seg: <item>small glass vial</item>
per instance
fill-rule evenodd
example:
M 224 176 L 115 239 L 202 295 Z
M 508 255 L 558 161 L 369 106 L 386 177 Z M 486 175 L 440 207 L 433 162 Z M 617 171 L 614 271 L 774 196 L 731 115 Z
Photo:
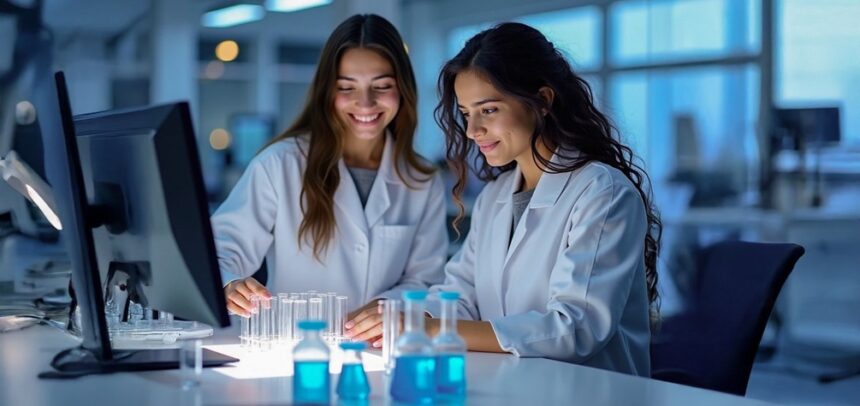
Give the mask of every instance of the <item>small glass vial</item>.
M 302 340 L 293 348 L 293 403 L 298 404 L 329 404 L 330 390 L 330 383 L 329 366 L 330 352 L 326 343 L 322 340 L 321 332 L 326 326 L 326 322 L 319 320 L 305 320 L 299 322 L 298 326 L 302 333 Z
M 363 402 L 367 400 L 370 392 L 370 389 L 367 376 L 365 372 L 362 360 L 361 352 L 366 346 L 364 342 L 345 342 L 340 344 L 340 347 L 343 351 L 343 364 L 336 391 L 340 400 Z

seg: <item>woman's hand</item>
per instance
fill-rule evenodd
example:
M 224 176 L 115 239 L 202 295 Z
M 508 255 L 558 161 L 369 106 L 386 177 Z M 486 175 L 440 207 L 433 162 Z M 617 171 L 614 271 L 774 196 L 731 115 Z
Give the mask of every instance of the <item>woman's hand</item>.
M 349 320 L 345 325 L 345 335 L 355 340 L 368 341 L 373 348 L 381 348 L 383 328 L 382 321 L 382 304 L 385 300 L 372 300 L 362 307 L 349 315 Z
M 252 277 L 247 278 L 238 280 L 229 283 L 224 287 L 227 305 L 227 309 L 231 312 L 246 318 L 250 317 L 251 307 L 250 298 L 255 295 L 270 299 L 271 293 L 265 287 Z

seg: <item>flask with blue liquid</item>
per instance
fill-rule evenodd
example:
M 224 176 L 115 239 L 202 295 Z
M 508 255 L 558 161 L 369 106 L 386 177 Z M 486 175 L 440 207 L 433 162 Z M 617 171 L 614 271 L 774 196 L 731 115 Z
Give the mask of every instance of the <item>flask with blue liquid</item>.
M 329 404 L 330 390 L 330 383 L 329 366 L 330 352 L 327 345 L 321 338 L 321 332 L 326 326 L 325 321 L 315 320 L 305 320 L 299 322 L 298 327 L 302 332 L 303 339 L 293 348 L 293 366 L 294 370 L 293 381 L 293 403 L 298 404 Z
M 395 362 L 390 394 L 396 402 L 414 404 L 432 404 L 436 390 L 435 375 L 435 361 L 432 343 L 426 333 L 423 312 L 427 291 L 405 291 L 403 295 L 405 307 L 405 329 L 403 334 L 397 339 L 394 351 Z
M 367 376 L 364 369 L 361 355 L 361 351 L 365 349 L 366 346 L 364 342 L 345 342 L 340 344 L 340 347 L 343 351 L 343 361 L 341 373 L 337 385 L 336 392 L 341 401 L 363 402 L 367 400 L 370 392 L 370 389 Z
M 445 400 L 452 400 L 461 399 L 465 394 L 466 385 L 465 374 L 465 354 L 467 349 L 465 341 L 457 332 L 457 325 L 456 308 L 460 293 L 454 292 L 441 292 L 439 296 L 442 305 L 441 310 L 441 328 L 439 334 L 434 337 L 433 341 L 436 363 L 436 386 L 437 398 Z

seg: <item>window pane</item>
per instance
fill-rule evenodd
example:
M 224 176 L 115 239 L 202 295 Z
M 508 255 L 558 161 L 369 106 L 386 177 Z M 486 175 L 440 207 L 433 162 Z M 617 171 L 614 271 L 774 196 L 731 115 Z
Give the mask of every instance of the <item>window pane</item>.
M 539 30 L 558 48 L 564 51 L 577 68 L 592 70 L 599 68 L 601 62 L 601 53 L 600 49 L 601 37 L 600 10 L 596 7 L 583 7 L 579 8 L 531 15 L 516 19 Z
M 602 62 L 600 45 L 601 39 L 600 10 L 596 7 L 580 7 L 578 8 L 522 16 L 513 20 L 527 24 L 541 31 L 554 45 L 565 53 L 573 63 L 575 67 L 581 70 L 597 70 Z M 448 42 L 448 56 L 452 57 L 461 50 L 466 41 L 476 34 L 495 25 L 498 21 L 456 28 L 450 32 Z
M 718 178 L 734 192 L 740 193 L 756 185 L 754 168 L 757 168 L 758 156 L 755 132 L 755 121 L 757 116 L 759 80 L 758 69 L 751 65 L 743 67 L 710 67 L 657 71 L 640 71 L 618 74 L 610 81 L 611 113 L 624 139 L 645 162 L 650 175 L 657 184 L 684 176 L 700 177 L 705 174 L 716 183 Z
M 612 34 L 610 51 L 612 63 L 621 65 L 638 64 L 686 59 L 718 57 L 758 50 L 760 41 L 759 26 L 760 6 L 758 0 L 692 0 L 676 1 L 654 0 L 637 0 L 614 3 L 610 9 L 610 19 Z
M 860 13 L 860 2 L 853 0 L 823 0 L 812 2 L 801 0 L 783 0 L 777 4 L 778 35 L 775 52 L 776 74 L 776 104 L 783 106 L 803 106 L 827 104 L 841 105 L 840 114 L 843 144 L 860 144 L 860 72 L 860 26 L 857 22 L 857 17 Z

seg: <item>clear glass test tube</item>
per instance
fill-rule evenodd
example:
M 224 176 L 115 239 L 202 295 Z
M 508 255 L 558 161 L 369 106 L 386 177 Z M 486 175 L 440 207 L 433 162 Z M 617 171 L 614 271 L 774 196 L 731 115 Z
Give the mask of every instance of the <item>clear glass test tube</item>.
M 336 338 L 335 331 L 336 300 L 337 294 L 334 292 L 327 292 L 324 298 L 325 318 L 327 322 L 327 335 Z
M 298 299 L 293 301 L 293 318 L 292 322 L 293 340 L 300 340 L 302 337 L 301 331 L 298 327 L 298 323 L 308 319 L 307 301 L 303 299 Z
M 334 329 L 332 334 L 336 342 L 343 341 L 344 339 L 344 325 L 346 321 L 348 298 L 347 296 L 337 296 L 335 299 L 335 306 L 333 314 L 333 319 Z
M 281 343 L 285 341 L 285 327 L 283 324 L 283 308 L 282 301 L 288 299 L 289 295 L 286 293 L 278 293 L 276 301 L 273 305 L 275 309 L 275 313 L 273 322 L 275 331 L 275 340 L 277 343 Z
M 249 346 L 250 330 L 250 317 L 239 316 L 240 322 L 240 345 L 242 348 L 246 348 Z
M 256 295 L 252 295 L 250 300 L 251 306 L 249 325 L 248 346 L 253 349 L 257 349 L 260 336 L 260 311 L 259 313 L 260 305 L 260 297 Z
M 273 305 L 272 307 L 273 299 L 271 298 L 262 298 L 261 296 L 260 301 L 260 340 L 259 338 L 260 349 L 266 350 L 270 349 L 272 338 L 272 315 Z
M 293 338 L 293 332 L 292 328 L 293 322 L 293 300 L 287 296 L 281 297 L 279 295 L 279 300 L 280 304 L 279 309 L 279 315 L 280 319 L 278 324 L 280 325 L 280 342 L 284 344 L 290 342 Z
M 318 297 L 311 297 L 308 302 L 308 318 L 314 320 L 324 320 L 323 315 L 322 299 Z
M 401 331 L 401 316 L 402 304 L 399 300 L 390 299 L 382 301 L 383 313 L 383 346 L 382 350 L 383 358 L 383 362 L 385 367 L 386 373 L 390 373 L 394 366 L 394 348 L 398 337 Z

